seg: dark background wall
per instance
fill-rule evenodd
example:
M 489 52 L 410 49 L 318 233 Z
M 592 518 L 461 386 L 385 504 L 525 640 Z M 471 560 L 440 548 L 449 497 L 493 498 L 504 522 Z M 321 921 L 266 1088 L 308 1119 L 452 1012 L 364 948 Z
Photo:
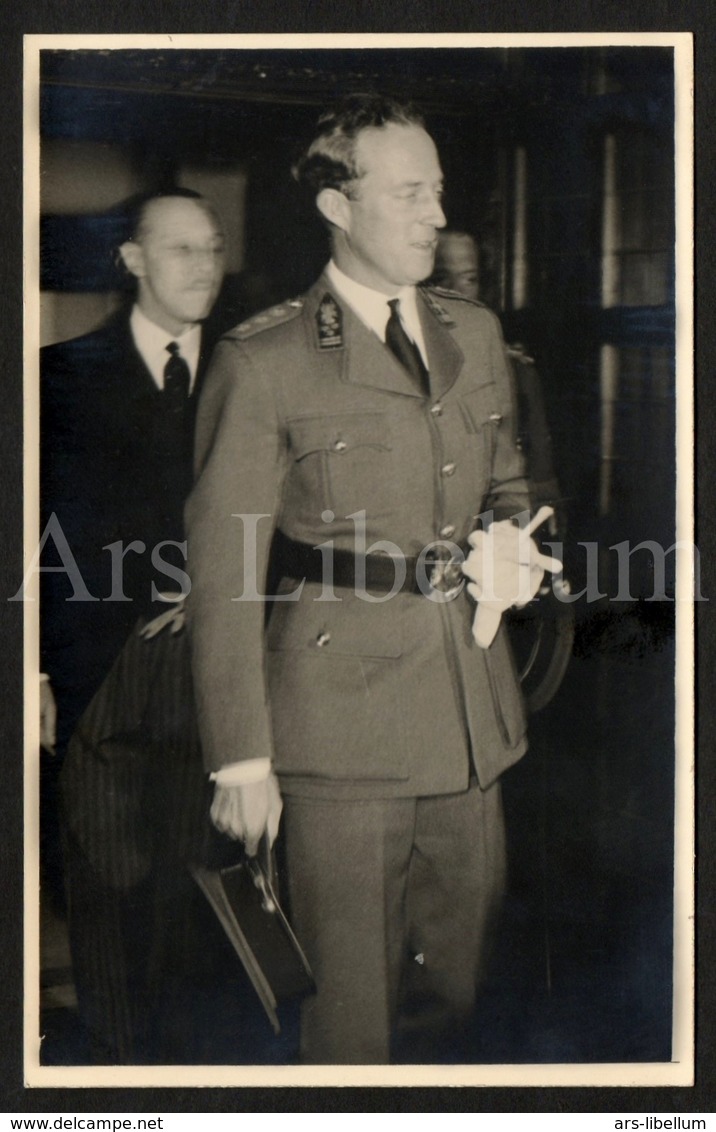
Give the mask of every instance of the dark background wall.
M 485 1060 L 668 1060 L 670 1048 L 674 745 L 674 662 L 672 605 L 647 600 L 654 590 L 650 555 L 636 554 L 630 578 L 631 601 L 610 602 L 618 590 L 612 545 L 625 539 L 673 542 L 675 457 L 674 82 L 672 50 L 651 48 L 220 51 L 43 51 L 40 119 L 42 340 L 61 340 L 97 325 L 121 298 L 112 255 L 118 203 L 132 191 L 176 179 L 213 197 L 228 229 L 229 271 L 218 317 L 229 323 L 308 286 L 327 257 L 325 238 L 315 219 L 302 210 L 288 175 L 292 155 L 322 104 L 344 90 L 374 87 L 417 101 L 428 117 L 446 171 L 448 222 L 474 233 L 481 245 L 481 295 L 500 312 L 508 341 L 520 341 L 537 361 L 543 382 L 567 520 L 566 558 L 575 589 L 585 585 L 582 541 L 597 544 L 603 600 L 577 603 L 576 649 L 564 684 L 553 704 L 533 720 L 532 754 L 504 784 L 511 815 L 513 874 L 501 959 L 486 998 L 475 1055 Z
M 479 239 L 481 297 L 502 314 L 507 341 L 521 341 L 541 369 L 561 479 L 578 531 L 589 532 L 597 515 L 608 546 L 622 537 L 672 539 L 674 412 L 674 91 L 672 50 L 655 48 L 621 48 L 226 51 L 44 51 L 41 56 L 42 340 L 62 340 L 97 325 L 120 299 L 112 255 L 114 207 L 131 192 L 175 179 L 213 198 L 228 230 L 228 275 L 220 316 L 229 322 L 308 286 L 327 258 L 325 236 L 311 215 L 302 210 L 289 175 L 291 161 L 323 102 L 348 89 L 378 88 L 419 102 L 436 137 L 446 173 L 448 222 Z M 646 559 L 634 586 L 651 592 Z

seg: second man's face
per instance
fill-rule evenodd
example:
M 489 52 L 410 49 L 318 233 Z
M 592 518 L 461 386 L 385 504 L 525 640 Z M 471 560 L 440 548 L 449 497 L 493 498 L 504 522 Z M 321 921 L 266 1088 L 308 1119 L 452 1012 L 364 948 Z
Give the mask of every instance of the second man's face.
M 188 198 L 166 197 L 152 202 L 147 206 L 140 238 L 124 247 L 125 262 L 138 279 L 138 303 L 147 317 L 176 337 L 188 326 L 200 321 L 208 315 L 218 295 L 224 272 L 224 240 L 213 217 L 202 204 Z
M 345 224 L 340 238 L 341 260 L 339 266 L 360 283 L 391 296 L 402 286 L 417 284 L 432 273 L 438 230 L 446 224 L 441 205 L 443 175 L 435 146 L 429 135 L 420 127 L 389 124 L 385 127 L 365 129 L 357 138 L 356 163 L 362 175 L 356 186 L 356 198 L 348 202 Z

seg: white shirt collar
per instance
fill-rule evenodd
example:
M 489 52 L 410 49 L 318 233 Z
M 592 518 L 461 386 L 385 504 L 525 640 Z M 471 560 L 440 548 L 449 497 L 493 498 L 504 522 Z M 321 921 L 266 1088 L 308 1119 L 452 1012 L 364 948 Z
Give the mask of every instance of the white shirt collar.
M 363 322 L 384 342 L 387 322 L 390 315 L 388 304 L 389 299 L 396 298 L 400 299 L 400 316 L 406 331 L 419 348 L 426 366 L 428 365 L 427 352 L 424 341 L 417 306 L 415 286 L 408 286 L 398 289 L 394 296 L 388 296 L 353 280 L 338 268 L 333 259 L 326 267 L 326 275 L 340 296 L 348 303 Z
M 169 357 L 166 347 L 172 340 L 178 343 L 181 355 L 189 366 L 192 389 L 195 380 L 201 344 L 201 324 L 194 324 L 178 336 L 173 336 L 148 318 L 136 303 L 130 315 L 130 328 L 137 349 L 158 388 L 163 389 L 164 383 L 164 370 Z

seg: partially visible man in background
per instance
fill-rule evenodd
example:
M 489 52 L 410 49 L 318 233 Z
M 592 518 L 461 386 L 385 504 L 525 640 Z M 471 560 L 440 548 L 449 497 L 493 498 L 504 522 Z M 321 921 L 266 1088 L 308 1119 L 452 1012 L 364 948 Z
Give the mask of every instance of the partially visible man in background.
M 473 300 L 479 300 L 479 260 L 476 240 L 468 232 L 446 229 L 438 233 L 433 280 L 436 285 L 442 286 Z
M 532 502 L 535 507 L 545 504 L 556 505 L 560 495 L 554 464 L 552 441 L 546 414 L 541 383 L 533 358 L 528 355 L 522 344 L 517 342 L 508 344 L 507 352 L 511 362 L 516 388 L 518 413 L 517 426 L 518 444 L 525 458 Z M 479 250 L 475 238 L 467 232 L 449 229 L 445 229 L 438 234 L 433 282 L 476 302 L 480 300 Z M 552 520 L 551 533 L 557 534 L 558 520 Z M 561 509 L 557 508 L 558 518 L 562 515 Z
M 41 351 L 41 514 L 46 540 L 42 590 L 43 744 L 64 764 L 61 771 L 71 950 L 81 1018 L 91 1035 L 93 1059 L 111 1063 L 150 1060 L 158 1056 L 151 1011 L 168 936 L 180 934 L 181 910 L 170 898 L 171 861 L 199 822 L 203 796 L 193 720 L 191 686 L 180 640 L 167 631 L 148 641 L 137 632 L 185 591 L 182 510 L 190 484 L 195 406 L 211 347 L 202 325 L 215 303 L 224 273 L 222 225 L 208 201 L 190 190 L 174 187 L 130 201 L 119 258 L 136 285 L 136 300 L 98 331 Z M 172 827 L 163 822 L 159 794 L 172 800 Z

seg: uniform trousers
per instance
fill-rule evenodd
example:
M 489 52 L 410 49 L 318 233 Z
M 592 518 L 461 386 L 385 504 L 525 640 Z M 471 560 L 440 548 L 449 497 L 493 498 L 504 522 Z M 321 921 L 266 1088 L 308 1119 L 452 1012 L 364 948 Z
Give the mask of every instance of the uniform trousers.
M 441 1042 L 469 1022 L 484 970 L 505 883 L 505 840 L 500 786 L 498 782 L 483 792 L 476 783 L 463 793 L 440 796 L 352 801 L 292 796 L 284 791 L 284 831 L 292 923 L 316 976 L 317 993 L 303 1002 L 301 1022 L 301 1058 L 304 1063 L 386 1064 L 399 1046 L 414 1051 L 408 1060 L 434 1061 Z

